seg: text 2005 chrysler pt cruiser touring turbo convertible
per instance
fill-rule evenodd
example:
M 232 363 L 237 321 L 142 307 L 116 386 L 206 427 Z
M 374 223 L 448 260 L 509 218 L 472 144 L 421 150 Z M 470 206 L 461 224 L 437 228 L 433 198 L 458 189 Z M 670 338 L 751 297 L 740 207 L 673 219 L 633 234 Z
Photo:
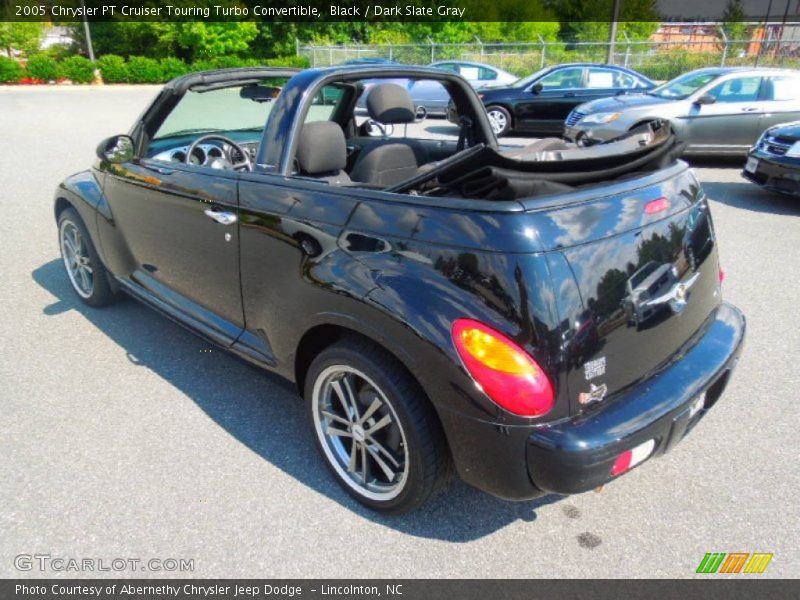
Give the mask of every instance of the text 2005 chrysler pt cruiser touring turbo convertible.
M 465 482 L 504 499 L 529 499 L 548 492 L 571 494 L 592 489 L 673 448 L 719 400 L 740 353 L 745 329 L 742 313 L 722 300 L 716 241 L 707 199 L 691 170 L 675 158 L 681 149 L 667 127 L 650 123 L 612 142 L 581 149 L 552 138 L 510 152 L 499 147 L 480 101 L 468 83 L 453 73 L 419 67 L 366 65 L 302 71 L 263 68 L 226 70 L 188 75 L 168 83 L 128 133 L 101 142 L 95 167 L 67 178 L 57 189 L 54 207 L 64 265 L 75 292 L 91 307 L 107 304 L 122 290 L 237 355 L 294 381 L 307 402 L 310 427 L 322 457 L 340 484 L 359 501 L 379 511 L 398 513 L 416 507 L 444 487 L 454 469 Z M 409 131 L 426 132 L 405 89 L 388 80 L 399 78 L 438 81 L 446 88 L 461 116 L 451 139 L 406 136 Z M 369 88 L 365 104 L 370 118 L 353 115 L 365 80 L 382 80 Z M 646 315 L 632 327 L 629 314 Z

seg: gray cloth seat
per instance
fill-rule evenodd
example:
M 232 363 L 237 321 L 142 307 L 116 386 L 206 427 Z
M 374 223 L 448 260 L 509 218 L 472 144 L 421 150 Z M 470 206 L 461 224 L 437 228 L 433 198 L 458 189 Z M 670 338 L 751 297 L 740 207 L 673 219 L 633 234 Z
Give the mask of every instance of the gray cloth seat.
M 345 170 L 347 161 L 346 139 L 341 128 L 337 123 L 330 121 L 319 121 L 304 124 L 299 135 L 296 156 L 297 167 L 300 174 L 327 181 L 334 185 L 346 185 L 352 182 Z
M 382 139 L 371 139 L 363 145 L 350 173 L 351 180 L 383 186 L 393 185 L 414 176 L 421 165 L 428 162 L 428 155 L 423 145 L 415 140 L 386 138 Z M 383 83 L 373 87 L 367 96 L 366 105 L 370 118 L 383 124 L 406 124 L 415 121 L 415 109 L 411 98 L 407 90 L 401 86 L 393 83 Z

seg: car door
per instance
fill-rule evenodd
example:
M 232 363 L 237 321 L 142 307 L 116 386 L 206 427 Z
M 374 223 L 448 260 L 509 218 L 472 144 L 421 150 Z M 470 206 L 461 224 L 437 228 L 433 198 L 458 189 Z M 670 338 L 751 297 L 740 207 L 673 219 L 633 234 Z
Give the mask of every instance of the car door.
M 143 157 L 118 167 L 107 175 L 104 191 L 117 228 L 122 236 L 133 267 L 129 276 L 131 285 L 137 286 L 189 319 L 211 337 L 222 343 L 230 343 L 239 335 L 244 324 L 239 277 L 237 183 L 239 173 L 191 165 L 169 163 Z
M 780 124 L 800 119 L 800 75 L 788 74 L 781 74 L 766 78 L 764 82 L 764 95 L 765 109 L 760 117 L 756 135 L 757 136 L 770 127 Z
M 769 104 L 761 99 L 762 77 L 755 75 L 733 77 L 704 90 L 699 90 L 689 103 L 684 136 L 691 150 L 740 151 L 752 145 L 758 134 L 759 122 Z M 709 97 L 714 102 L 706 104 L 699 98 Z
M 560 132 L 566 117 L 577 104 L 581 103 L 580 91 L 583 87 L 584 67 L 567 66 L 550 71 L 520 91 L 520 97 L 516 103 L 516 121 L 522 128 L 538 130 L 549 132 Z

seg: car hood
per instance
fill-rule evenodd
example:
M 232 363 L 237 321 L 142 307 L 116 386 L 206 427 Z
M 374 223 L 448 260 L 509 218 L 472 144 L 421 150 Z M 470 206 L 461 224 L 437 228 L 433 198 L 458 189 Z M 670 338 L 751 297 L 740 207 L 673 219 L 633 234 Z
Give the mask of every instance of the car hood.
M 769 134 L 775 137 L 777 137 L 795 140 L 800 140 L 800 121 L 796 121 L 794 122 L 784 123 L 769 129 Z
M 654 106 L 674 102 L 674 100 L 665 99 L 645 94 L 621 94 L 616 96 L 594 100 L 581 105 L 580 111 L 584 113 L 613 112 L 624 109 Z

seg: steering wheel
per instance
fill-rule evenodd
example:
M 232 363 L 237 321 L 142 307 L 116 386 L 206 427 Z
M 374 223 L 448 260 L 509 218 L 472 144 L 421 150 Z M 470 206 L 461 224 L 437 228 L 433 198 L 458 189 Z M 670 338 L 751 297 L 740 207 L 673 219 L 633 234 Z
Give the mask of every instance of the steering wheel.
M 224 158 L 215 158 L 208 166 L 215 168 L 252 171 L 252 165 L 249 155 L 241 146 L 232 140 L 224 136 L 216 134 L 210 134 L 199 137 L 188 148 L 184 162 L 191 165 L 191 158 L 197 146 L 204 142 L 212 140 L 221 141 L 229 146 L 227 153 L 223 146 L 222 151 L 228 155 Z M 237 150 L 243 159 L 237 162 L 233 161 L 231 150 Z

